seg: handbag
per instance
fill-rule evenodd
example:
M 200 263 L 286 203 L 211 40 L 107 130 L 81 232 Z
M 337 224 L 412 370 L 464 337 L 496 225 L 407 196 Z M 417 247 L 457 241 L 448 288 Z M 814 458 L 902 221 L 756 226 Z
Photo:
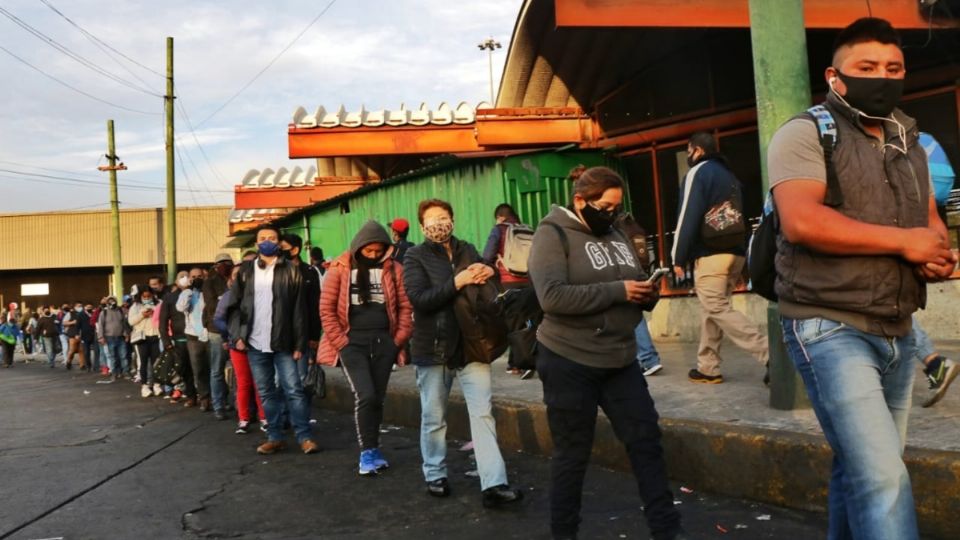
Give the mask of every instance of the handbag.
M 310 365 L 304 380 L 304 390 L 307 394 L 318 398 L 319 399 L 324 399 L 326 394 L 325 379 L 325 372 L 317 363 Z

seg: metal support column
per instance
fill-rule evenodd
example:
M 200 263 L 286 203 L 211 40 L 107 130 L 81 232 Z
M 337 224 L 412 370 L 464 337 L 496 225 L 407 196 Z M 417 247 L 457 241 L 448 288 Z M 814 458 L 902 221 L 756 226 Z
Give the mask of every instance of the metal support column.
M 810 80 L 803 9 L 803 0 L 749 0 L 753 64 L 755 81 L 764 198 L 769 190 L 769 180 L 767 166 L 767 147 L 774 133 L 785 121 L 808 107 L 811 101 Z M 770 350 L 770 404 L 772 408 L 783 410 L 809 407 L 803 384 L 787 354 L 783 342 L 778 306 L 770 302 L 767 313 Z

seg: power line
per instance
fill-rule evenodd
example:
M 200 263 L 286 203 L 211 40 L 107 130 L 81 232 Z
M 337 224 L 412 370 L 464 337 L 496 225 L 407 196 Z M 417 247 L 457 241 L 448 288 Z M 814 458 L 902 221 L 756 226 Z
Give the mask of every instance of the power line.
M 145 89 L 127 80 L 113 74 L 69 49 L 55 40 L 30 25 L 15 15 L 0 6 L 0 13 L 28 32 L 57 50 L 78 62 L 88 68 L 114 81 L 127 87 L 149 95 L 155 97 L 163 97 L 162 95 L 149 89 Z
M 116 104 L 100 98 L 88 93 L 73 86 L 54 76 L 49 74 L 2 46 L 0 46 L 0 49 L 15 59 L 48 78 L 67 88 L 88 98 L 106 105 L 131 112 L 146 115 L 160 115 L 160 113 L 144 111 Z
M 0 168 L 0 173 L 9 173 L 3 177 L 17 180 L 66 185 L 108 187 L 108 183 L 91 180 L 44 174 L 13 170 L 13 169 Z M 118 185 L 124 189 L 154 191 L 165 191 L 165 187 L 159 186 L 154 186 L 130 184 L 122 184 Z M 232 190 L 215 190 L 224 193 L 232 193 Z M 180 191 L 192 191 L 190 190 L 181 188 Z
M 179 147 L 175 144 L 174 148 L 177 154 L 180 158 L 178 162 L 180 166 L 181 172 L 189 187 L 190 185 L 190 178 L 183 163 L 183 159 Z M 211 239 L 217 242 L 217 236 L 212 232 L 207 223 L 203 221 L 203 225 Z M 189 194 L 194 203 L 194 205 L 199 207 L 200 205 L 192 189 Z M 212 201 L 212 194 L 211 199 Z
M 70 24 L 75 27 L 89 39 L 96 44 L 101 45 L 132 63 L 140 67 L 145 70 L 164 78 L 167 76 L 141 63 L 113 47 L 86 30 L 52 5 L 48 0 L 39 0 L 45 5 Z M 147 83 L 128 70 L 132 75 L 145 84 Z
M 182 117 L 185 121 L 193 138 L 205 161 L 218 181 L 222 184 L 227 184 L 225 180 L 213 164 L 206 152 L 198 137 L 186 110 L 181 97 L 181 99 L 176 102 Z
M 336 2 L 336 0 L 331 0 L 323 10 L 312 20 L 308 23 L 306 27 L 263 68 L 224 103 L 196 125 L 198 128 L 211 119 L 230 104 L 235 99 L 249 87 L 261 76 L 309 30 Z

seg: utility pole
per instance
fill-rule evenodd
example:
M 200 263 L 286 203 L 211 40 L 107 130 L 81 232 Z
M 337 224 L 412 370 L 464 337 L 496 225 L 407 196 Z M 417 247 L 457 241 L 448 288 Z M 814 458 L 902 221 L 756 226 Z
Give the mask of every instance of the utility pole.
M 749 0 L 751 36 L 760 146 L 760 158 L 764 198 L 770 190 L 767 163 L 767 149 L 774 132 L 788 119 L 809 107 L 811 102 L 810 80 L 803 9 L 803 0 Z M 778 305 L 769 302 L 767 313 L 770 360 L 770 406 L 775 409 L 786 410 L 809 407 L 802 381 L 787 354 L 783 342 Z
M 113 266 L 113 294 L 118 300 L 122 299 L 124 289 L 120 223 L 117 178 L 117 170 L 127 170 L 126 166 L 121 162 L 117 164 L 118 158 L 115 150 L 114 123 L 112 119 L 107 121 L 107 139 L 108 145 L 106 157 L 110 165 L 97 168 L 102 171 L 109 171 L 110 185 L 111 226 L 112 236 Z
M 167 55 L 167 75 L 166 94 L 164 99 L 166 120 L 165 127 L 166 177 L 165 249 L 165 255 L 167 270 L 167 283 L 172 283 L 176 280 L 177 268 L 176 204 L 175 198 L 174 139 L 174 60 L 173 37 L 167 37 L 166 45 Z
M 491 37 L 477 45 L 480 50 L 488 50 L 489 70 L 490 103 L 494 106 L 496 105 L 493 83 L 493 75 L 492 56 L 495 49 L 501 48 L 501 44 Z

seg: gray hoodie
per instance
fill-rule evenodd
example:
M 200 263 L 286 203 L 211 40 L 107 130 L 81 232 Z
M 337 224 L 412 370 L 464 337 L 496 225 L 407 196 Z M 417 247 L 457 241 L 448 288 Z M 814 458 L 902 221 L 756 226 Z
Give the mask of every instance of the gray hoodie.
M 643 309 L 653 308 L 627 302 L 623 280 L 646 280 L 646 273 L 636 259 L 633 248 L 621 233 L 613 231 L 601 237 L 595 235 L 567 208 L 555 207 L 536 229 L 529 261 L 529 272 L 544 314 L 544 319 L 538 331 L 538 341 L 555 353 L 572 361 L 597 368 L 622 368 L 636 361 L 635 327 L 641 322 Z M 567 240 L 567 249 L 553 224 L 562 228 Z

